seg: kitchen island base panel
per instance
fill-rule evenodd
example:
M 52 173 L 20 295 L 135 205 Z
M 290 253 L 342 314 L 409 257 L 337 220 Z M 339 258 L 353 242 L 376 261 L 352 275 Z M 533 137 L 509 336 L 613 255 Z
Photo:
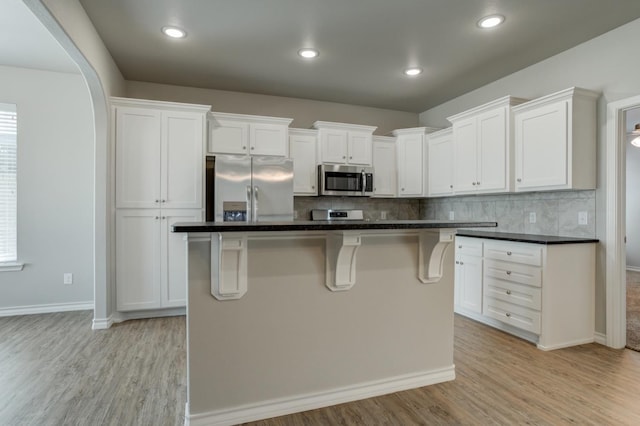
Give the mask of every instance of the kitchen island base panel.
M 250 290 L 240 300 L 217 300 L 211 294 L 211 241 L 189 237 L 188 341 L 188 424 L 229 424 L 315 408 L 453 379 L 453 250 L 446 250 L 442 277 L 437 283 L 423 285 L 418 278 L 418 236 L 414 234 L 362 239 L 357 260 L 358 284 L 348 291 L 329 292 L 326 286 L 326 250 L 324 238 L 248 240 L 247 277 Z

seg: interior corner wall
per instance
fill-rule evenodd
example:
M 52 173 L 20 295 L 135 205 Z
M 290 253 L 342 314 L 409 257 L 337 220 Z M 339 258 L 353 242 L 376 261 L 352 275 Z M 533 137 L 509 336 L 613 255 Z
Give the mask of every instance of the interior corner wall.
M 416 127 L 418 123 L 418 114 L 408 112 L 329 102 L 296 98 L 275 96 L 238 92 L 178 86 L 134 81 L 127 81 L 127 97 L 145 99 L 202 104 L 212 106 L 212 111 L 220 112 L 293 118 L 290 128 L 310 128 L 316 120 L 329 121 L 374 126 L 378 127 L 374 133 L 380 135 L 386 135 L 394 129 Z
M 440 127 L 449 126 L 446 117 L 506 95 L 532 99 L 573 86 L 599 91 L 604 95 L 598 100 L 597 121 L 597 173 L 596 206 L 596 235 L 600 240 L 596 262 L 596 332 L 605 334 L 606 330 L 606 260 L 604 246 L 606 234 L 606 105 L 611 102 L 640 95 L 640 81 L 637 71 L 640 66 L 640 56 L 631 54 L 637 47 L 637 41 L 640 37 L 640 18 L 559 54 L 421 113 L 420 118 L 421 125 Z
M 91 104 L 85 82 L 81 74 L 68 74 L 0 66 L 0 102 L 17 104 L 18 142 L 18 212 L 18 261 L 26 264 L 22 272 L 0 272 L 0 313 L 11 308 L 35 308 L 44 305 L 93 304 L 94 297 L 93 276 L 93 139 L 93 121 Z M 63 285 L 64 272 L 73 273 L 73 285 Z

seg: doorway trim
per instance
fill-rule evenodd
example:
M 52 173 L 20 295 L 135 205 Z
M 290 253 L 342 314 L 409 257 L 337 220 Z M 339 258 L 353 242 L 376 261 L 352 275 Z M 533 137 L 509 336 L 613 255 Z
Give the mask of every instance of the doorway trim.
M 605 243 L 606 265 L 606 345 L 615 348 L 624 348 L 626 344 L 626 249 L 625 245 L 626 225 L 626 141 L 625 114 L 628 110 L 640 107 L 640 96 L 635 96 L 607 104 L 606 166 L 606 234 Z

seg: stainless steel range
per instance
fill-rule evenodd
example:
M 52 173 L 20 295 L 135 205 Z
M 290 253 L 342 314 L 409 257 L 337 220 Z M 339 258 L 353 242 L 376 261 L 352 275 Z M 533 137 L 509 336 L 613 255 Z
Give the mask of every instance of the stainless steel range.
M 351 209 L 315 209 L 311 211 L 311 220 L 316 221 L 344 220 L 364 220 L 363 214 L 363 210 Z

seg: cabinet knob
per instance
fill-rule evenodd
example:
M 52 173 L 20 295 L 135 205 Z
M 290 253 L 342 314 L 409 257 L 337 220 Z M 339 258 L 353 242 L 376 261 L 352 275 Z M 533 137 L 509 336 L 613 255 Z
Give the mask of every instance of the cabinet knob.
M 510 255 L 511 257 L 512 253 L 511 251 L 507 251 L 506 253 L 509 257 Z
M 248 147 L 244 146 L 242 148 L 243 150 L 247 150 L 245 149 Z
M 155 203 L 159 203 L 161 201 L 157 199 L 156 198 Z
M 504 314 L 508 317 L 511 317 L 511 314 L 509 313 Z
M 450 185 L 450 188 L 453 189 L 453 185 Z
M 315 189 L 315 186 L 311 186 L 311 189 Z
M 256 148 L 252 146 L 251 149 L 252 150 L 254 150 Z
M 472 182 L 472 185 L 475 186 L 476 184 L 476 182 Z
M 343 156 L 342 159 L 346 159 L 346 156 Z
M 462 245 L 460 245 L 457 247 L 461 249 L 462 247 Z
M 354 157 L 350 156 L 349 159 L 352 159 Z
M 511 291 L 510 290 L 506 290 L 506 294 L 509 295 L 511 294 Z
M 454 262 L 457 264 L 460 264 L 460 262 L 458 261 Z
M 401 188 L 401 191 L 405 191 L 405 188 Z
M 157 216 L 155 216 L 155 220 L 158 220 L 160 218 Z
M 475 183 L 479 186 L 480 184 L 479 180 L 478 182 Z
M 460 263 L 460 265 L 463 265 L 464 264 L 461 260 Z
M 521 182 L 523 180 L 521 178 L 517 178 L 517 182 Z
M 164 200 L 161 200 L 161 203 L 166 203 L 166 200 L 162 199 Z
M 506 271 L 507 276 L 508 275 L 511 275 L 512 272 L 510 271 Z
M 162 216 L 161 219 L 164 220 L 166 219 L 166 216 Z

